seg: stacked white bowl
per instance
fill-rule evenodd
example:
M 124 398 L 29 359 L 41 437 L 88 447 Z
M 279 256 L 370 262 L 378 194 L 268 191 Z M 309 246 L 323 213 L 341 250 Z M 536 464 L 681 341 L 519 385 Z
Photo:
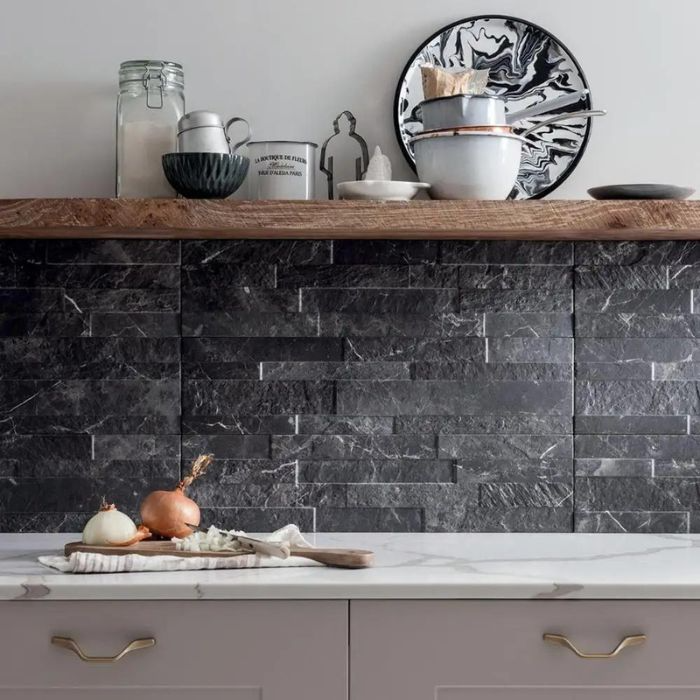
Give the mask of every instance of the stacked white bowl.
M 504 100 L 495 96 L 473 95 L 457 95 L 428 100 L 421 103 L 424 130 L 412 139 L 417 171 L 420 180 L 431 184 L 431 197 L 439 199 L 483 199 L 502 200 L 507 198 L 515 185 L 520 166 L 523 138 L 512 133 L 512 128 L 506 121 Z

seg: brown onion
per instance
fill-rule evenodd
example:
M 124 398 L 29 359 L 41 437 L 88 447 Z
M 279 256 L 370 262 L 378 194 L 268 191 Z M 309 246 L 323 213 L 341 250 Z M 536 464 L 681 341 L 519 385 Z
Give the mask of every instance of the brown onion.
M 165 538 L 180 537 L 185 537 L 191 534 L 192 530 L 189 525 L 199 526 L 200 520 L 200 509 L 194 501 L 185 495 L 185 491 L 195 479 L 203 475 L 213 459 L 213 455 L 200 455 L 193 464 L 190 474 L 178 483 L 175 489 L 168 491 L 159 490 L 150 493 L 141 504 L 140 511 L 142 523 L 154 534 Z

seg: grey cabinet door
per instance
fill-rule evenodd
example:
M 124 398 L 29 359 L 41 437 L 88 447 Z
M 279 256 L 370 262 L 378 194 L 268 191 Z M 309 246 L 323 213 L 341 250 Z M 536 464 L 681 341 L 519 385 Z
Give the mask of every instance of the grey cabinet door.
M 133 698 L 140 700 L 306 700 L 347 700 L 347 601 L 126 601 L 64 602 L 0 602 L 0 699 L 5 700 L 80 700 Z M 87 656 L 113 656 L 135 639 L 155 638 L 155 646 L 131 652 L 115 663 L 88 663 L 69 650 L 51 644 L 53 635 L 74 639 Z

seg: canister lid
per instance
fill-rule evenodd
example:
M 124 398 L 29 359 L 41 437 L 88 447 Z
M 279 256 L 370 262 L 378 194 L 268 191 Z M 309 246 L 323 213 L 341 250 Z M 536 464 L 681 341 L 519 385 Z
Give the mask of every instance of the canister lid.
M 221 118 L 217 113 L 207 110 L 196 110 L 186 114 L 179 119 L 178 126 L 178 132 L 182 132 L 193 128 L 210 127 L 214 127 L 223 128 L 223 123 Z

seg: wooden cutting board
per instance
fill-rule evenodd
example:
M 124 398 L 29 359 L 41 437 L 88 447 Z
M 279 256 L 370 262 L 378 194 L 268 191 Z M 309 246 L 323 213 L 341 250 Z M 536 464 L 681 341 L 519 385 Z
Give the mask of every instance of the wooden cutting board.
M 177 550 L 175 543 L 163 540 L 143 541 L 127 547 L 86 545 L 81 542 L 73 542 L 65 545 L 64 552 L 66 557 L 75 552 L 89 552 L 98 554 L 122 556 L 130 554 L 137 554 L 143 556 L 176 556 L 186 558 L 206 556 L 207 557 L 235 557 L 242 556 L 248 553 L 218 552 L 194 552 Z M 292 547 L 290 551 L 291 555 L 310 559 L 329 566 L 343 568 L 365 568 L 372 565 L 374 556 L 373 552 L 365 550 L 314 548 L 313 549 Z

